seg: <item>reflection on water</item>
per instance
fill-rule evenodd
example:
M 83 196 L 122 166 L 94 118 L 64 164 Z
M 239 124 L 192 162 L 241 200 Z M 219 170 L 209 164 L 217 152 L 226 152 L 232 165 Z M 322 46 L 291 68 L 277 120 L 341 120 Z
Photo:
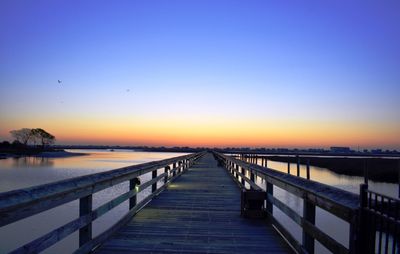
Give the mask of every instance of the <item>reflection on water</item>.
M 0 160 L 0 192 L 8 191 L 23 188 L 56 181 L 69 178 L 100 172 L 131 165 L 183 155 L 182 153 L 161 153 L 135 152 L 128 150 L 116 150 L 114 153 L 106 150 L 70 150 L 71 152 L 88 153 L 86 156 L 77 156 L 65 158 L 47 158 L 31 157 L 11 158 Z M 0 253 L 5 253 L 10 251 L 76 218 L 79 216 L 78 201 L 73 201 L 69 203 L 39 214 L 0 228 Z M 94 237 L 109 227 L 125 214 L 128 210 L 128 203 L 125 202 L 98 219 L 93 224 L 93 235 Z M 93 195 L 93 207 L 96 208 L 128 190 L 128 183 L 122 183 L 110 188 L 106 189 Z M 76 232 L 44 252 L 45 253 L 70 253 L 77 248 L 78 233 Z M 150 193 L 149 188 L 138 195 L 138 202 Z M 151 178 L 150 172 L 140 177 L 142 184 Z
M 11 167 L 16 168 L 35 167 L 51 167 L 53 164 L 53 160 L 49 159 L 51 158 L 39 157 L 21 157 L 19 158 L 13 158 L 10 160 L 11 164 Z M 4 161 L 7 162 L 7 160 Z
M 354 193 L 359 194 L 359 186 L 363 183 L 364 179 L 363 177 L 341 175 L 324 168 L 310 166 L 310 179 L 316 181 L 329 185 Z M 348 248 L 349 246 L 349 237 L 350 225 L 345 221 L 320 208 L 316 207 L 316 219 L 315 224 L 324 232 L 335 239 L 344 246 Z M 295 211 L 302 216 L 303 210 L 303 200 L 296 196 L 278 187 L 274 186 L 274 195 Z M 291 232 L 297 241 L 302 242 L 302 230 L 300 226 L 294 222 L 276 207 L 275 206 L 273 211 L 274 215 L 281 224 Z M 397 197 L 398 186 L 395 184 L 369 181 L 369 189 L 393 197 Z M 268 167 L 282 172 L 287 173 L 288 164 L 284 162 L 268 161 Z M 331 253 L 326 248 L 316 241 L 315 248 L 315 253 Z M 306 165 L 300 165 L 300 176 L 306 178 Z M 292 175 L 297 173 L 297 164 L 291 162 L 290 166 Z M 262 178 L 257 178 L 257 184 L 265 190 L 265 182 Z M 257 163 L 261 166 L 261 159 Z
M 182 155 L 178 153 L 161 153 L 135 152 L 128 150 L 117 150 L 113 152 L 105 150 L 71 150 L 71 152 L 87 153 L 89 155 L 64 158 L 38 158 L 34 157 L 12 158 L 0 160 L 0 192 L 18 189 L 88 174 L 100 172 L 131 165 Z M 5 253 L 46 233 L 78 217 L 78 200 L 69 203 L 20 221 L 0 228 L 0 253 Z M 327 169 L 316 167 L 311 167 L 311 179 L 355 193 L 359 192 L 359 186 L 363 181 L 362 177 L 339 175 Z M 342 220 L 321 209 L 317 208 L 316 213 L 316 225 L 323 231 L 345 246 L 348 246 L 349 224 Z M 100 218 L 93 223 L 93 235 L 96 236 L 114 223 L 128 211 L 128 203 L 125 202 Z M 110 188 L 99 192 L 93 195 L 93 207 L 95 208 L 128 190 L 128 183 L 122 183 Z M 274 195 L 302 216 L 303 203 L 302 199 L 274 186 Z M 69 253 L 77 248 L 78 233 L 74 233 L 59 243 L 48 249 L 45 253 Z M 281 223 L 292 232 L 295 238 L 301 242 L 301 228 L 278 209 L 274 206 L 274 214 Z M 393 184 L 374 182 L 369 182 L 370 189 L 396 198 L 397 192 L 397 185 Z M 287 163 L 268 161 L 268 167 L 287 173 Z M 316 242 L 316 253 L 330 253 L 322 246 Z M 150 191 L 150 187 L 138 196 L 138 201 L 142 200 Z M 151 178 L 150 173 L 140 177 L 141 183 L 145 182 Z M 302 178 L 306 175 L 306 165 L 301 165 L 300 169 Z M 257 176 L 257 183 L 265 189 L 265 182 Z M 296 164 L 291 164 L 292 173 L 295 173 Z

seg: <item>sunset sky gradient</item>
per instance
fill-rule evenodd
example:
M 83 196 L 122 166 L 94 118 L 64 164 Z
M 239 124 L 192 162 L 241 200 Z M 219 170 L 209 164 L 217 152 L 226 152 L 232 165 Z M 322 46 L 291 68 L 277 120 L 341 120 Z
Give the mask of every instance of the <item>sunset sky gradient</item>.
M 315 147 L 346 146 L 368 148 L 400 149 L 400 1 L 394 1 L 227 1 L 36 1 L 0 0 L 0 140 L 12 140 L 8 131 L 25 127 L 45 129 L 57 137 L 57 144 L 163 145 L 168 146 L 241 146 L 274 147 Z

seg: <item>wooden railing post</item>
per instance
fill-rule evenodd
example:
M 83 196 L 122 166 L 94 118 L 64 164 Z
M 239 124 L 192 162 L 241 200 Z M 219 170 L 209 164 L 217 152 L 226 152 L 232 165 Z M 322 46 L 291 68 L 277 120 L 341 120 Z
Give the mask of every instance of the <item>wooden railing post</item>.
M 152 193 L 156 192 L 157 188 L 157 182 L 156 182 L 152 184 Z M 152 179 L 156 178 L 157 176 L 157 170 L 153 170 L 152 173 Z
M 241 181 L 243 188 L 245 185 L 245 181 L 244 177 L 245 175 L 245 170 L 241 165 L 241 172 L 243 176 L 242 178 L 241 176 Z
M 305 198 L 304 196 L 303 211 L 303 218 L 310 223 L 314 225 L 315 225 L 315 216 L 316 210 L 315 205 L 308 201 L 306 196 Z M 307 252 L 311 254 L 314 253 L 314 245 L 315 243 L 313 237 L 307 233 L 303 225 L 303 245 Z
M 255 183 L 255 176 L 252 170 L 250 170 L 250 178 L 251 182 Z M 252 186 L 251 189 L 253 189 Z
M 367 192 L 368 188 L 368 184 L 363 183 L 365 184 L 360 184 L 359 205 L 360 203 L 359 212 L 359 220 L 358 225 L 359 229 L 358 230 L 357 245 L 358 249 L 357 253 L 374 253 L 375 249 L 375 241 L 369 241 L 369 234 L 367 226 L 369 222 L 368 221 L 368 217 L 365 211 L 364 210 L 365 207 L 367 207 L 368 201 L 368 194 Z M 373 233 L 374 235 L 373 239 L 375 239 L 375 231 Z
M 398 161 L 398 198 L 400 198 L 400 158 Z
M 268 165 L 268 161 L 266 157 L 265 159 L 265 166 L 267 169 Z
M 175 171 L 177 163 L 175 163 L 177 162 L 173 163 L 173 177 L 177 176 L 176 175 L 176 169 Z M 178 164 L 179 164 L 179 163 L 178 162 Z
M 272 198 L 273 196 L 273 184 L 267 181 L 266 180 L 266 184 L 267 200 L 267 212 L 272 215 L 273 213 L 273 203 L 269 201 L 268 197 L 268 193 Z
M 307 161 L 306 174 L 307 180 L 310 180 L 310 159 L 307 159 Z
M 79 207 L 79 216 L 81 217 L 86 215 L 92 212 L 92 195 L 89 195 L 82 198 L 80 198 Z M 86 242 L 92 240 L 92 223 L 89 223 L 89 224 L 79 229 L 79 247 L 83 246 Z
M 179 168 L 178 173 L 179 173 L 183 172 L 184 168 L 184 161 L 183 160 L 179 162 Z
M 297 154 L 296 158 L 297 156 L 297 176 L 300 177 L 300 158 Z
M 134 190 L 139 184 L 140 183 L 139 178 L 134 178 L 129 181 L 130 183 L 129 188 L 130 190 Z M 137 203 L 137 195 L 134 196 L 130 198 L 129 199 L 129 210 L 135 207 Z
M 287 169 L 287 173 L 290 174 L 290 161 L 288 157 L 288 164 Z
M 164 178 L 164 184 L 166 184 L 168 180 L 168 173 L 170 169 L 170 166 L 166 166 L 164 169 L 164 173 L 166 174 Z
M 368 174 L 368 172 L 367 159 L 364 159 L 363 163 L 364 169 L 364 184 L 367 184 L 368 186 L 368 177 L 369 179 Z
M 236 173 L 236 179 L 239 180 L 239 173 L 238 175 L 239 170 L 239 166 L 240 165 L 236 164 L 236 170 L 235 175 Z

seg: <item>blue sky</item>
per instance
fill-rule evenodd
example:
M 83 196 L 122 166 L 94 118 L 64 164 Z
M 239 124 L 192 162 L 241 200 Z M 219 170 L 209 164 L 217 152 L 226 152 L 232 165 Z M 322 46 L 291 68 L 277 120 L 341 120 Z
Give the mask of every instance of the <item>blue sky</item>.
M 65 119 L 80 119 L 81 125 L 90 125 L 90 118 L 105 122 L 124 119 L 153 122 L 160 118 L 185 119 L 194 123 L 202 121 L 211 123 L 217 119 L 225 119 L 227 124 L 236 121 L 246 121 L 251 125 L 308 122 L 313 126 L 332 123 L 343 126 L 351 125 L 352 129 L 368 128 L 371 139 L 367 146 L 400 147 L 400 141 L 393 141 L 400 128 L 400 25 L 400 1 L 216 1 L 0 1 L 0 116 L 6 124 L 0 127 L 0 138 L 8 138 L 9 129 L 40 125 L 55 132 L 69 131 L 56 126 L 68 124 Z M 267 134 L 260 144 L 268 145 Z M 65 136 L 61 141 L 68 142 L 72 137 Z M 356 145 L 344 139 L 341 144 Z M 300 135 L 291 130 L 290 135 Z M 325 132 L 320 126 L 317 132 Z M 48 119 L 54 119 L 55 125 Z M 345 128 L 336 131 L 343 132 Z

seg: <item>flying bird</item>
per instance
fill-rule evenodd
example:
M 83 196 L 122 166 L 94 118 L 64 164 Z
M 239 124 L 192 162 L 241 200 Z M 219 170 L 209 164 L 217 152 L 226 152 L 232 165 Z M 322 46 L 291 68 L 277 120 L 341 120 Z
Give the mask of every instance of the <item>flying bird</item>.
M 63 82 L 60 80 L 58 80 L 58 83 L 61 84 Z

